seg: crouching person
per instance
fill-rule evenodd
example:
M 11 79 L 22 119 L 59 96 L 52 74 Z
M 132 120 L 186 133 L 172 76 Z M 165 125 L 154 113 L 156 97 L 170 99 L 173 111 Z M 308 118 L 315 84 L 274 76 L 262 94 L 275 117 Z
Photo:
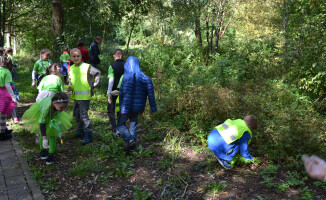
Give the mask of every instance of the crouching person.
M 239 150 L 242 157 L 246 159 L 254 159 L 249 152 L 248 148 L 248 144 L 250 144 L 252 137 L 252 131 L 258 128 L 258 123 L 256 117 L 252 115 L 248 115 L 243 119 L 232 120 L 228 119 L 223 123 L 219 125 L 214 129 L 211 132 L 208 136 L 208 146 L 210 150 L 214 153 L 218 160 L 221 165 L 226 169 L 231 169 L 231 165 L 229 163 Z

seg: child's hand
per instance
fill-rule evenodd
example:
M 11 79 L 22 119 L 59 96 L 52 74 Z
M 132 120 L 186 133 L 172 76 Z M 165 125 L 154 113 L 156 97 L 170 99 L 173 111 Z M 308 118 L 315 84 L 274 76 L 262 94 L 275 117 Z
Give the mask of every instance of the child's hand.
M 35 81 L 32 81 L 32 87 L 35 87 Z
M 110 93 L 114 96 L 118 96 L 119 95 L 119 91 L 117 90 L 115 90 Z
M 310 177 L 320 180 L 325 180 L 326 182 L 326 162 L 320 158 L 316 156 L 312 156 L 310 157 L 306 155 L 304 155 L 303 154 L 302 159 L 304 162 L 305 167 L 306 171 Z
M 43 148 L 48 149 L 49 148 L 48 141 L 47 139 L 43 139 L 43 140 L 42 144 Z
M 108 103 L 111 104 L 112 104 L 112 101 L 111 96 L 113 95 L 109 94 L 108 95 Z

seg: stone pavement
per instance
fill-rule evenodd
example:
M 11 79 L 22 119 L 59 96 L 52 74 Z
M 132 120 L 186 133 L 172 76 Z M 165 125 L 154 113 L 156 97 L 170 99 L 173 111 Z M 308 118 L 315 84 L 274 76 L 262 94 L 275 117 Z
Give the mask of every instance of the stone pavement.
M 31 174 L 28 170 L 28 165 L 26 161 L 23 157 L 21 149 L 19 148 L 19 144 L 14 138 L 6 141 L 0 141 L 0 200 L 43 200 L 44 198 L 39 188 L 33 179 L 31 179 Z

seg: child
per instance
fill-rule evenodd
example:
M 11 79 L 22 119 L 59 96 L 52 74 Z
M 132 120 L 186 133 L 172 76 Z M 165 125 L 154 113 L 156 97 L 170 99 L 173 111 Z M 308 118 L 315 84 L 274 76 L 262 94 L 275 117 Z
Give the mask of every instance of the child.
M 76 137 L 82 137 L 86 133 L 85 138 L 80 142 L 83 144 L 87 144 L 91 142 L 93 137 L 92 134 L 92 129 L 90 120 L 88 114 L 90 103 L 91 96 L 93 95 L 93 89 L 99 84 L 101 73 L 99 70 L 89 64 L 81 62 L 82 56 L 81 51 L 77 48 L 73 48 L 70 52 L 70 57 L 74 64 L 70 67 L 69 74 L 69 84 L 68 91 L 72 91 L 71 99 L 74 99 L 74 108 L 73 113 L 75 120 L 77 123 L 77 129 Z M 95 82 L 93 81 L 95 76 Z
M 68 51 L 68 47 L 64 47 L 63 50 L 63 51 L 60 57 L 61 67 L 60 72 L 64 77 L 64 83 L 65 85 L 67 81 L 68 69 L 68 62 L 70 57 Z
M 39 85 L 38 88 L 39 93 L 36 99 L 36 101 L 38 101 L 46 97 L 52 96 L 56 93 L 63 92 L 64 90 L 64 86 L 59 76 L 60 76 L 59 70 L 60 70 L 59 64 L 55 63 L 53 63 L 47 70 L 46 75 L 42 80 Z
M 130 56 L 127 60 L 124 66 L 124 75 L 122 81 L 121 87 L 119 93 L 121 118 L 119 130 L 122 137 L 126 144 L 124 150 L 127 151 L 134 149 L 136 145 L 137 137 L 138 114 L 144 112 L 146 104 L 147 98 L 148 97 L 152 113 L 157 111 L 154 92 L 152 80 L 142 72 L 139 66 L 139 61 L 136 57 Z M 130 122 L 129 130 L 127 129 L 126 123 L 129 118 Z
M 18 91 L 16 85 L 15 85 L 13 80 L 17 80 L 18 78 L 18 76 L 14 68 L 16 68 L 18 65 L 14 63 L 13 55 L 13 51 L 10 47 L 6 49 L 6 53 L 10 59 L 12 64 L 11 65 L 11 69 L 8 70 L 11 72 L 12 78 L 13 79 L 11 83 L 10 84 L 12 88 L 12 89 L 17 101 L 21 100 L 20 99 L 20 96 Z M 12 113 L 13 121 L 14 123 L 18 123 L 19 121 L 16 114 L 16 110 L 15 107 Z
M 83 47 L 84 46 L 84 42 L 80 40 L 79 40 L 77 44 L 79 50 L 81 51 L 82 55 L 82 60 L 80 61 L 87 63 L 89 58 L 89 55 L 88 50 Z
M 246 159 L 252 159 L 252 157 L 248 150 L 248 145 L 252 138 L 252 131 L 258 127 L 258 123 L 256 117 L 252 115 L 248 115 L 243 119 L 232 120 L 228 119 L 222 124 L 217 126 L 208 136 L 208 146 L 211 151 L 215 154 L 220 164 L 226 169 L 232 169 L 229 163 L 239 150 L 242 157 Z
M 7 68 L 11 63 L 10 58 L 4 53 L 4 49 L 0 47 L 0 140 L 6 140 L 11 138 L 12 137 L 11 132 L 12 134 L 12 130 L 8 130 L 6 125 L 7 117 L 8 116 L 10 116 L 17 103 L 15 96 L 10 85 L 12 81 L 12 77 L 10 72 Z
M 62 92 L 57 93 L 52 97 L 47 97 L 37 102 L 30 107 L 24 114 L 22 118 L 28 130 L 32 133 L 36 133 L 41 132 L 41 136 L 39 139 L 41 159 L 46 161 L 46 165 L 53 164 L 54 160 L 55 147 L 56 139 L 56 134 L 61 138 L 63 132 L 67 130 L 72 126 L 70 122 L 72 117 L 64 111 L 68 105 L 68 98 L 66 94 Z M 49 151 L 45 150 L 49 148 Z
M 111 125 L 112 129 L 112 132 L 116 134 L 115 135 L 119 134 L 118 128 L 117 127 L 117 123 L 115 117 L 115 109 L 116 101 L 118 96 L 110 94 L 114 91 L 118 90 L 118 87 L 119 81 L 124 72 L 124 70 L 123 51 L 120 49 L 116 49 L 113 55 L 115 62 L 111 64 L 109 68 L 108 75 L 109 80 L 108 85 L 108 89 L 107 93 L 108 97 L 108 101 L 107 110 Z M 118 111 L 117 116 L 118 119 L 120 114 L 120 113 Z
M 49 59 L 50 55 L 50 50 L 46 49 L 42 49 L 40 53 L 40 58 L 34 65 L 32 73 L 32 86 L 35 87 L 35 81 L 38 81 L 37 84 L 38 85 L 44 76 L 46 72 L 46 69 L 50 66 L 51 66 L 52 61 Z

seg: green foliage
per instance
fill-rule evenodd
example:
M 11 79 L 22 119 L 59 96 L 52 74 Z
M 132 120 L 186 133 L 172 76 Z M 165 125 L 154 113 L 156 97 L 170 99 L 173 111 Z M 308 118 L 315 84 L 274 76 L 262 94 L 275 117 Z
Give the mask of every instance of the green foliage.
M 295 187 L 302 186 L 303 186 L 305 181 L 309 178 L 305 177 L 302 178 L 302 175 L 299 173 L 295 171 L 293 172 L 289 171 L 288 173 L 287 180 L 288 185 L 293 186 L 297 186 Z
M 218 183 L 214 181 L 215 182 L 213 182 L 210 184 L 206 186 L 206 189 L 210 192 L 214 194 L 214 195 L 219 193 L 223 191 L 223 190 L 227 188 L 227 184 L 223 183 Z
M 254 157 L 254 158 L 250 160 L 251 159 L 246 159 L 241 156 L 242 155 L 237 154 L 236 156 L 232 158 L 231 163 L 230 162 L 232 169 L 235 166 L 241 166 L 249 164 L 251 164 L 255 166 L 259 165 L 261 162 L 258 158 Z
M 55 178 L 50 178 L 44 181 L 41 181 L 40 185 L 42 186 L 42 192 L 43 194 L 50 193 L 51 193 L 57 188 L 58 182 Z
M 74 167 L 69 170 L 70 175 L 73 176 L 85 177 L 87 175 L 94 172 L 102 172 L 106 170 L 105 166 L 98 160 L 95 160 L 97 159 L 90 157 L 92 158 L 84 159 L 80 160 L 76 162 Z
M 165 156 L 160 160 L 159 165 L 159 167 L 157 167 L 161 170 L 165 170 L 167 169 L 173 165 L 173 158 L 170 156 Z
M 142 191 L 139 187 L 135 186 L 134 187 L 135 190 L 134 195 L 136 200 L 145 200 L 149 199 L 152 195 L 154 193 L 147 191 L 142 192 Z
M 304 187 L 303 190 L 303 194 L 301 198 L 304 200 L 311 200 L 315 199 L 315 197 L 314 199 L 315 195 L 311 193 L 311 192 L 308 187 Z

